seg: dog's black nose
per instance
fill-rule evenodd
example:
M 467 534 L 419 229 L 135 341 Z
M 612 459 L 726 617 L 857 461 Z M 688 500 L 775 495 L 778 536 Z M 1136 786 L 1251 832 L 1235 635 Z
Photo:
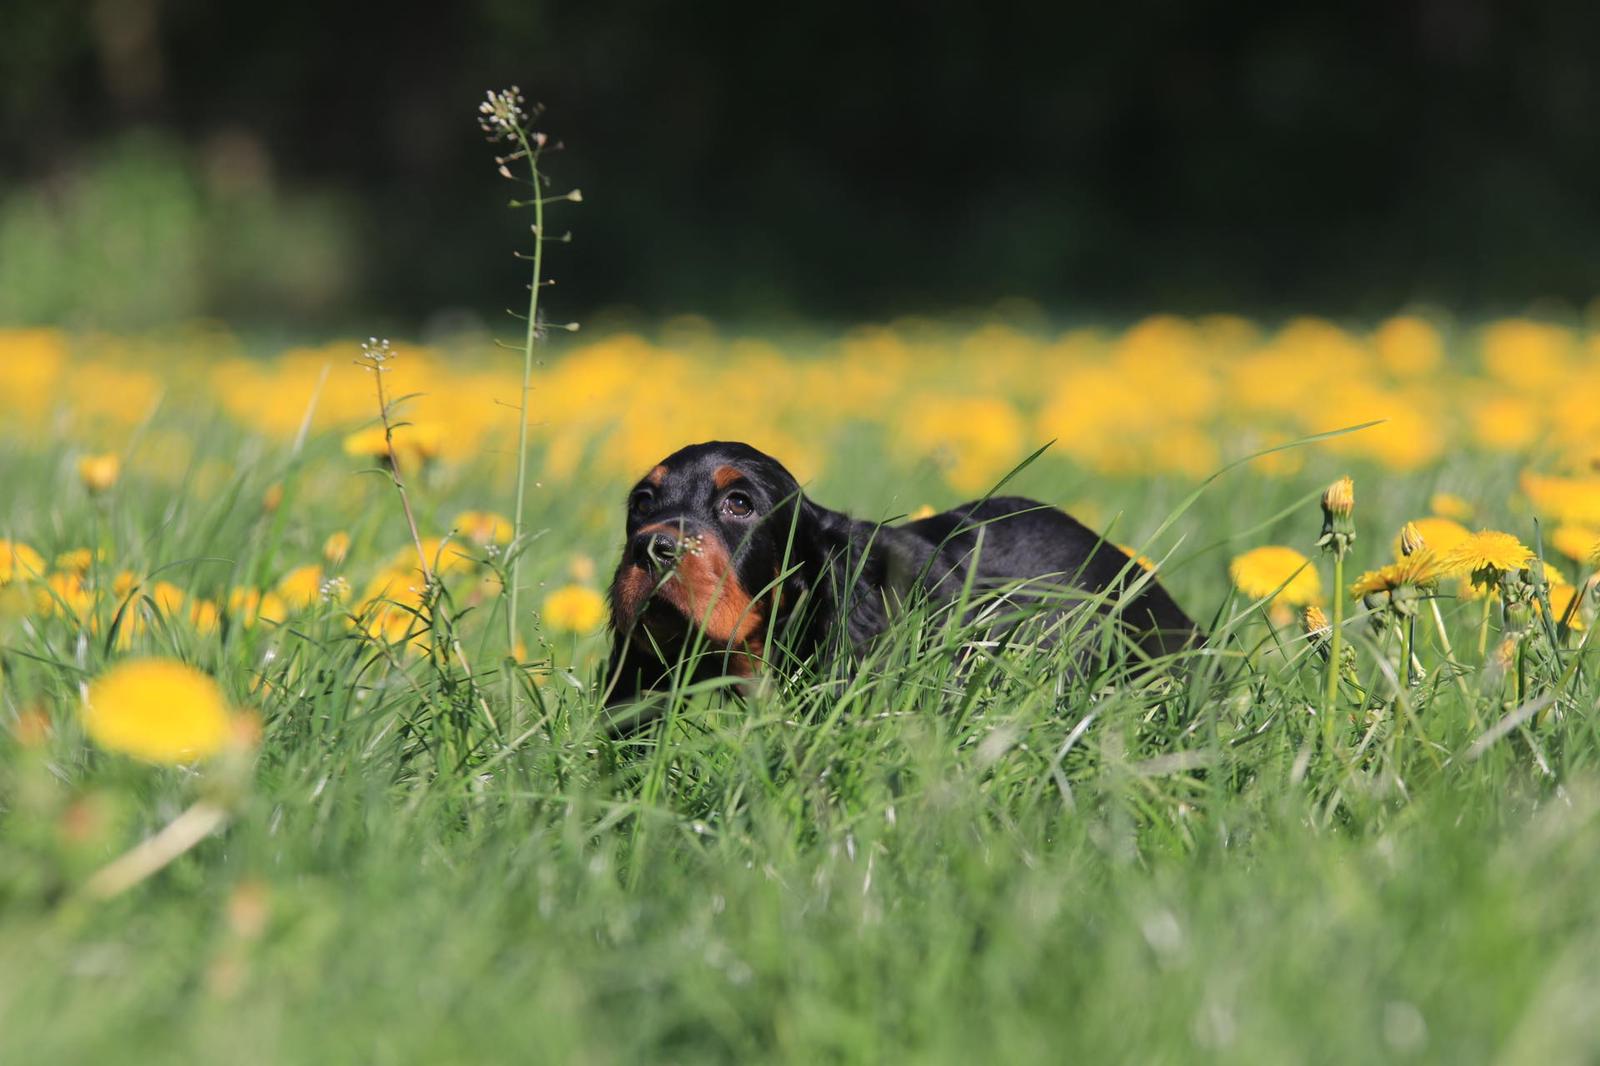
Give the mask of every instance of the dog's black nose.
M 630 551 L 633 563 L 643 568 L 660 571 L 670 568 L 676 561 L 678 545 L 678 538 L 667 532 L 657 530 L 639 533 L 633 538 Z

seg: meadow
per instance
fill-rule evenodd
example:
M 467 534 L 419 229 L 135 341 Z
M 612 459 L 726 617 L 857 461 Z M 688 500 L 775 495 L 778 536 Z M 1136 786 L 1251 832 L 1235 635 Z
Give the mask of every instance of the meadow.
M 0 330 L 0 1062 L 970 1061 L 1591 1062 L 1600 1046 L 1600 658 L 1591 647 L 1600 546 L 1600 331 L 1579 322 L 1398 317 L 1372 324 L 1171 317 L 1063 329 L 1013 314 L 741 337 L 688 317 L 642 332 L 565 335 L 543 348 L 531 392 L 525 536 L 513 540 L 520 359 L 473 338 L 393 345 L 381 375 L 390 406 L 387 430 L 360 338 L 273 351 L 208 323 L 140 337 Z M 960 625 L 912 611 L 853 676 L 783 670 L 742 701 L 718 686 L 680 690 L 665 722 L 627 741 L 606 732 L 604 588 L 620 547 L 626 489 L 684 442 L 743 439 L 783 459 L 822 504 L 889 521 L 1003 489 L 1062 505 L 1153 569 L 1213 637 L 1180 674 L 1138 680 L 1064 671 L 1062 648 L 978 648 Z M 520 608 L 509 614 L 511 560 L 520 559 Z

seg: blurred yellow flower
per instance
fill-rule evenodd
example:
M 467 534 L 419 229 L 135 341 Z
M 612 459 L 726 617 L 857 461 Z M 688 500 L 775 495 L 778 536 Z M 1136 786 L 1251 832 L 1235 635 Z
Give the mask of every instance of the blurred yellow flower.
M 439 456 L 444 436 L 442 428 L 436 423 L 408 423 L 394 426 L 392 433 L 394 454 L 402 469 L 413 469 Z M 348 456 L 369 458 L 381 462 L 388 462 L 390 443 L 383 426 L 377 425 L 347 435 L 343 442 L 343 450 Z
M 228 599 L 228 613 L 245 629 L 252 628 L 259 620 L 278 625 L 286 620 L 289 614 L 286 604 L 276 593 L 269 591 L 265 592 L 252 588 L 242 586 L 231 589 Z
M 1437 330 L 1426 320 L 1412 316 L 1398 316 L 1385 321 L 1374 334 L 1373 342 L 1381 361 L 1390 372 L 1398 376 L 1412 377 L 1430 374 L 1438 368 L 1444 357 L 1443 342 Z
M 911 512 L 908 516 L 908 521 L 918 521 L 932 516 L 937 513 L 934 507 L 930 504 L 924 503 Z
M 1255 601 L 1271 595 L 1273 607 L 1294 607 L 1307 605 L 1319 601 L 1322 595 L 1319 572 L 1301 552 L 1286 546 L 1269 545 L 1252 549 L 1234 558 L 1229 565 L 1230 577 L 1240 592 Z
M 1429 508 L 1434 514 L 1459 521 L 1470 521 L 1475 513 L 1473 505 L 1461 496 L 1446 492 L 1437 492 L 1430 497 Z
M 290 611 L 304 611 L 315 605 L 319 600 L 324 578 L 321 566 L 317 564 L 306 564 L 290 570 L 276 584 L 275 591 Z
M 57 555 L 54 561 L 55 568 L 59 571 L 70 572 L 82 576 L 87 574 L 93 563 L 93 554 L 89 548 L 79 548 L 63 552 Z
M 169 618 L 177 617 L 184 606 L 187 596 L 182 588 L 170 582 L 164 581 L 156 581 L 144 590 L 144 594 L 153 602 L 163 615 Z
M 1583 525 L 1600 526 L 1600 476 L 1565 477 L 1556 475 L 1542 475 L 1527 471 L 1520 478 L 1521 487 L 1539 513 L 1567 523 Z
M 79 459 L 77 466 L 80 479 L 86 488 L 92 493 L 102 493 L 114 486 L 120 476 L 120 458 L 114 453 L 86 455 Z
M 469 541 L 480 547 L 486 547 L 490 544 L 505 545 L 510 543 L 514 532 L 513 523 L 507 518 L 494 512 L 471 510 L 463 512 L 456 517 L 454 525 L 456 530 Z
M 1574 602 L 1578 595 L 1578 590 L 1570 584 L 1551 585 L 1548 592 L 1553 620 L 1558 623 L 1565 621 L 1570 628 L 1576 631 L 1585 630 L 1585 622 L 1582 616 L 1581 601 L 1574 607 Z
M 205 599 L 196 599 L 191 602 L 189 616 L 191 622 L 197 631 L 203 635 L 209 635 L 215 632 L 218 626 L 220 618 L 220 610 L 215 602 Z
M 93 604 L 93 599 L 79 575 L 72 573 L 57 573 L 49 576 L 44 586 L 37 588 L 35 592 L 36 611 L 40 616 L 50 617 L 61 611 L 81 621 L 87 618 Z
M 575 554 L 570 558 L 567 571 L 574 581 L 581 583 L 587 583 L 594 578 L 596 571 L 594 560 L 589 556 L 582 554 Z
M 1503 319 L 1490 324 L 1483 332 L 1483 363 L 1490 374 L 1502 383 L 1516 388 L 1534 390 L 1555 386 L 1568 372 L 1567 359 L 1575 340 L 1569 331 L 1559 326 L 1525 319 Z
M 581 633 L 590 631 L 601 625 L 606 616 L 606 604 L 604 598 L 593 589 L 580 585 L 567 585 L 550 593 L 544 600 L 542 614 L 547 625 L 558 631 Z
M 84 731 L 101 747 L 154 763 L 179 764 L 206 758 L 223 749 L 229 735 L 229 713 L 223 694 L 213 679 L 193 667 L 172 660 L 144 659 L 120 663 L 90 683 L 83 712 Z
M 1600 528 L 1567 524 L 1556 527 L 1550 534 L 1550 540 L 1553 547 L 1563 555 L 1580 562 L 1588 562 L 1600 549 Z
M 352 541 L 349 533 L 341 530 L 330 534 L 323 543 L 322 552 L 324 558 L 328 565 L 336 568 L 342 564 L 347 556 Z
M 0 586 L 15 580 L 35 579 L 45 575 L 45 564 L 43 558 L 30 546 L 19 541 L 0 539 Z
M 430 570 L 437 576 L 446 576 L 471 570 L 476 565 L 476 561 L 461 544 L 447 538 L 425 537 L 421 540 L 422 551 Z M 408 545 L 395 552 L 389 559 L 387 569 L 395 573 L 412 575 L 420 585 L 422 575 L 415 545 Z

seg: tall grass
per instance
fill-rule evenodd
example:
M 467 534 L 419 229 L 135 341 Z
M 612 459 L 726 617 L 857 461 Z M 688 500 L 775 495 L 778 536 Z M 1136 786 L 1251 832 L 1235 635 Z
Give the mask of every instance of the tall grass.
M 1317 533 L 1313 478 L 1272 483 L 1239 469 L 1199 496 L 1173 526 L 1188 537 L 1162 576 L 1216 637 L 1179 680 L 1131 684 L 1064 667 L 1072 647 L 1028 644 L 956 656 L 971 635 L 921 611 L 907 614 L 854 674 L 795 672 L 738 701 L 716 686 L 679 691 L 660 725 L 622 743 L 605 733 L 599 639 L 546 635 L 511 699 L 501 684 L 468 682 L 454 657 L 364 639 L 330 602 L 281 627 L 227 628 L 208 640 L 156 615 L 140 646 L 196 661 L 266 717 L 257 776 L 229 828 L 121 897 L 90 905 L 72 891 L 89 869 L 175 815 L 194 788 L 190 772 L 137 767 L 86 746 L 73 716 L 79 683 L 117 653 L 109 641 L 72 637 L 61 622 L 6 616 L 0 763 L 0 1059 L 6 1062 L 969 1061 L 1580 1061 L 1598 1047 L 1600 794 L 1593 663 L 1552 699 L 1552 662 L 1535 664 L 1544 705 L 1510 729 L 1504 681 L 1444 655 L 1430 626 L 1416 629 L 1428 675 L 1411 691 L 1396 683 L 1394 651 L 1358 611 L 1349 631 L 1367 704 L 1342 703 L 1323 745 L 1323 670 L 1310 642 L 1228 595 L 1221 575 L 1230 535 L 1279 514 L 1262 534 L 1309 546 Z M 285 525 L 248 507 L 280 470 L 265 461 L 228 493 L 125 491 L 93 521 L 86 502 L 50 500 L 62 459 L 48 447 L 5 454 L 0 489 L 39 539 L 101 523 L 119 564 L 204 587 L 277 547 L 308 551 L 338 522 L 351 520 L 356 553 L 408 539 L 393 498 L 316 479 L 328 445 L 311 441 L 303 511 Z M 1357 472 L 1364 543 L 1380 543 L 1421 508 L 1432 479 Z M 1106 510 L 1147 531 L 1178 505 L 1176 486 L 1132 480 L 1095 486 Z M 501 627 L 482 609 L 452 613 L 473 671 L 494 677 L 498 660 L 473 639 Z M 533 521 L 555 543 L 583 543 L 576 511 L 537 496 Z M 813 487 L 826 502 L 868 509 L 876 472 Z M 466 479 L 441 498 L 417 491 L 425 519 L 480 499 L 484 482 Z M 1477 606 L 1438 601 L 1455 649 L 1472 648 Z M 1064 468 L 1041 461 L 1007 489 L 1049 496 Z M 195 420 L 196 453 L 242 446 L 231 430 Z M 55 729 L 41 747 L 19 740 L 23 715 L 44 707 Z M 531 553 L 533 580 L 553 580 L 561 561 Z M 581 490 L 620 501 L 625 485 L 589 484 Z M 1457 484 L 1478 476 L 1474 458 L 1458 457 Z M 421 610 L 418 633 L 446 624 Z M 499 718 L 486 729 L 476 698 Z

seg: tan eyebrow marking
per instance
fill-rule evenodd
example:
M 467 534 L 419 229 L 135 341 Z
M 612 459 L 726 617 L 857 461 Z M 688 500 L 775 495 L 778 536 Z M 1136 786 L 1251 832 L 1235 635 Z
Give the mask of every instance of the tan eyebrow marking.
M 714 471 L 712 481 L 719 490 L 727 487 L 737 481 L 745 478 L 744 473 L 735 467 L 729 466 L 723 466 Z
M 665 479 L 669 472 L 667 466 L 658 464 L 650 471 L 645 480 L 654 486 L 659 487 Z

